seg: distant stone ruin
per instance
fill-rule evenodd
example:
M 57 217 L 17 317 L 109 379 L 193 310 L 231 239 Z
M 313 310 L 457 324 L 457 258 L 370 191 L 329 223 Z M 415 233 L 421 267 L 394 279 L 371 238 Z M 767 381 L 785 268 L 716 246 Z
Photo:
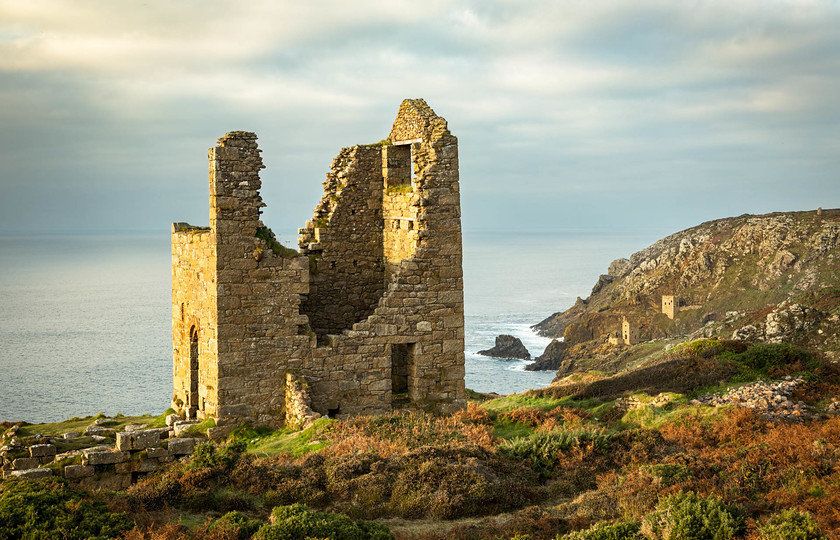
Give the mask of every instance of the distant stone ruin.
M 263 425 L 301 425 L 320 415 L 334 417 L 383 413 L 408 403 L 445 412 L 464 407 L 464 319 L 458 154 L 457 140 L 442 119 L 422 99 L 403 101 L 387 141 L 341 149 L 326 177 L 324 194 L 311 219 L 299 232 L 299 252 L 281 246 L 260 219 L 261 207 L 259 170 L 264 168 L 254 133 L 228 132 L 210 152 L 210 227 L 204 228 L 176 222 L 172 228 L 174 392 L 172 406 L 189 418 L 213 417 L 228 424 L 245 419 Z
M 672 295 L 663 295 L 661 299 L 662 305 L 662 313 L 666 314 L 670 319 L 674 319 L 676 315 L 679 311 L 679 299 Z
M 626 317 L 622 317 L 622 339 L 625 345 L 636 345 L 639 341 L 639 331 L 638 326 L 632 324 Z

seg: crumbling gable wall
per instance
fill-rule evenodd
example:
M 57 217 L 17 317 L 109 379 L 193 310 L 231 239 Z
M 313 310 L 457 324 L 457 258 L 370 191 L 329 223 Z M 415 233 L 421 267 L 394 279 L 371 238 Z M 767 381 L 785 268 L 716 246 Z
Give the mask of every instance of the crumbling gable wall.
M 300 229 L 299 247 L 301 253 L 311 258 L 310 291 L 300 310 L 308 316 L 312 330 L 322 338 L 329 334 L 338 334 L 372 314 L 385 290 L 382 235 L 382 173 L 380 148 L 375 146 L 355 146 L 343 149 L 335 159 L 324 183 L 324 194 L 313 215 L 313 219 Z
M 287 377 L 292 376 L 308 387 L 312 409 L 319 414 L 343 416 L 386 412 L 406 400 L 448 411 L 464 406 L 464 322 L 457 140 L 423 100 L 405 100 L 390 135 L 393 144 L 358 146 L 342 150 L 328 175 L 324 194 L 310 222 L 299 232 L 302 255 L 278 245 L 260 220 L 259 171 L 263 167 L 254 133 L 229 132 L 210 153 L 210 228 L 205 232 L 181 223 L 173 227 L 173 343 L 175 367 L 173 405 L 195 417 L 212 416 L 231 423 L 245 419 L 275 426 L 300 415 L 287 409 Z M 199 347 L 187 346 L 192 327 L 198 328 Z M 405 155 L 416 174 L 405 183 Z M 389 158 L 392 148 L 403 156 L 391 167 Z M 400 175 L 400 188 L 386 184 Z

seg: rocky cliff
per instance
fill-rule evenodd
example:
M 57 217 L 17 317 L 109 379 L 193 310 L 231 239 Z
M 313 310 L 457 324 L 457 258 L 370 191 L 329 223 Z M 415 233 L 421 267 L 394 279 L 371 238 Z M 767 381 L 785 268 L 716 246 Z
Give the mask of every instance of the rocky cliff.
M 656 343 L 691 336 L 721 337 L 754 341 L 790 341 L 820 349 L 830 357 L 840 350 L 837 334 L 840 299 L 840 259 L 837 254 L 840 237 L 840 210 L 747 215 L 708 222 L 667 237 L 625 259 L 612 262 L 606 274 L 600 276 L 587 299 L 580 299 L 569 309 L 551 316 L 534 327 L 541 335 L 563 339 L 563 345 L 552 344 L 530 369 L 561 369 L 564 373 L 593 369 L 617 370 L 644 356 L 638 347 L 656 350 Z M 619 337 L 622 317 L 626 317 L 638 333 L 639 347 L 627 346 Z M 676 314 L 672 319 L 663 312 L 663 296 L 673 296 Z

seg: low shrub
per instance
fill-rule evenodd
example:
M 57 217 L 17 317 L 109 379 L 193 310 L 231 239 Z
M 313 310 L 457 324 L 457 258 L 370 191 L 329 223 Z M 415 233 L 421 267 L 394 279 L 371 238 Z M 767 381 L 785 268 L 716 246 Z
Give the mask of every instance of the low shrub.
M 763 525 L 759 529 L 760 538 L 767 540 L 820 540 L 828 538 L 821 533 L 815 519 L 808 513 L 804 512 L 800 512 L 795 509 L 789 509 L 774 515 Z
M 538 474 L 544 479 L 552 476 L 560 458 L 560 453 L 573 447 L 584 448 L 600 451 L 605 450 L 607 446 L 607 438 L 602 430 L 594 429 L 577 429 L 568 431 L 538 431 L 523 437 L 519 437 L 504 443 L 499 447 L 499 452 L 510 459 L 527 461 Z
M 644 517 L 641 533 L 650 539 L 675 540 L 729 540 L 744 530 L 744 518 L 740 509 L 728 507 L 717 497 L 701 497 L 692 492 L 681 492 L 661 499 L 654 511 Z
M 329 538 L 333 540 L 385 540 L 394 539 L 389 529 L 384 525 L 368 521 L 354 521 L 345 515 L 340 514 L 312 511 L 300 504 L 275 507 L 271 515 L 271 524 L 264 525 L 255 533 L 254 538 L 260 540 L 295 540 L 303 538 Z
M 0 484 L 0 539 L 35 538 L 101 539 L 114 537 L 133 528 L 135 523 L 124 513 L 111 513 L 104 502 L 93 499 L 85 493 L 68 488 L 64 483 L 58 480 L 49 479 L 44 481 L 8 480 Z
M 800 369 L 811 371 L 820 365 L 819 360 L 812 354 L 803 348 L 787 343 L 757 343 L 742 352 L 734 354 L 728 357 L 750 369 L 766 374 L 772 370 L 784 370 L 785 367 L 794 366 Z
M 208 532 L 212 532 L 221 533 L 228 537 L 235 538 L 239 540 L 246 540 L 252 537 L 256 533 L 258 529 L 264 525 L 264 521 L 254 520 L 237 511 L 231 511 L 211 523 L 207 529 Z

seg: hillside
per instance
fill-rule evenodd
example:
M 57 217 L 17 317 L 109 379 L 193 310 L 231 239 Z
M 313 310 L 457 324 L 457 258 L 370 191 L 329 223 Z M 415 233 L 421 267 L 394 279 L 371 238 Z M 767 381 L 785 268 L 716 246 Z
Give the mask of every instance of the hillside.
M 711 221 L 666 237 L 627 259 L 613 260 L 606 274 L 600 276 L 588 298 L 579 300 L 570 309 L 553 315 L 533 327 L 544 336 L 564 339 L 553 342 L 529 369 L 557 369 L 559 376 L 592 369 L 611 372 L 638 365 L 662 353 L 666 348 L 691 337 L 723 337 L 755 342 L 791 342 L 821 351 L 829 358 L 835 358 L 840 348 L 838 307 L 840 303 L 840 261 L 837 248 L 840 235 L 840 210 L 747 215 Z M 639 346 L 609 345 L 609 335 L 620 331 L 623 316 L 639 331 Z M 680 307 L 673 320 L 662 312 L 662 296 L 674 295 Z

